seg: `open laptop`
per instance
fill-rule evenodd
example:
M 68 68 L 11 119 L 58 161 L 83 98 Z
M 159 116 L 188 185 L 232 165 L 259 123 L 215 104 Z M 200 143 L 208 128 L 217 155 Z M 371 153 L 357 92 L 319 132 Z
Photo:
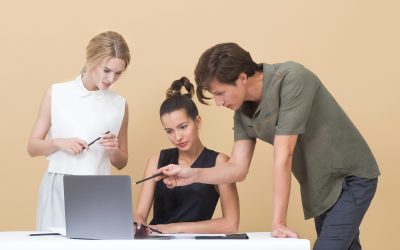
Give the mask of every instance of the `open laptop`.
M 133 215 L 132 202 L 132 188 L 130 176 L 93 176 L 89 175 L 85 176 L 76 176 L 70 175 L 64 177 L 65 220 L 66 222 L 66 235 L 68 238 L 89 239 L 133 239 L 134 235 L 132 213 Z

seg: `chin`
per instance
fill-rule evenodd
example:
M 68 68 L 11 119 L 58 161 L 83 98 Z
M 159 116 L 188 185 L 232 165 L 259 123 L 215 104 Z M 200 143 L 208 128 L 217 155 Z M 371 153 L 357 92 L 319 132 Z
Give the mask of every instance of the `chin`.
M 178 147 L 179 150 L 184 151 L 189 151 L 191 147 L 191 145 L 189 144 L 184 147 Z

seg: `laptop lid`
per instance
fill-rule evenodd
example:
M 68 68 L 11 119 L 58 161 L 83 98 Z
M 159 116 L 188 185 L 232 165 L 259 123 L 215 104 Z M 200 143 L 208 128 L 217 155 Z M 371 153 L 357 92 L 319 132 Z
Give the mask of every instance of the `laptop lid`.
M 65 221 L 66 219 L 66 235 L 68 238 L 91 239 L 133 239 L 133 221 L 132 216 L 133 212 L 132 205 L 132 188 L 130 176 L 76 176 L 70 175 L 64 177 Z

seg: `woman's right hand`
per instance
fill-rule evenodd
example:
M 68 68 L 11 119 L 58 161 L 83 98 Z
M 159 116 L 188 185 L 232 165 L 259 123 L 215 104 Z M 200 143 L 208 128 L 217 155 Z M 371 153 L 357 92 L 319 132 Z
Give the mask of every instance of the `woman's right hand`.
M 146 235 L 150 234 L 150 232 L 146 227 L 142 227 L 143 224 L 144 226 L 146 222 L 141 215 L 134 214 L 134 235 L 139 236 Z
M 83 140 L 75 137 L 76 138 L 61 138 L 53 139 L 53 142 L 54 144 L 58 149 L 63 151 L 69 154 L 73 154 L 73 155 L 82 153 L 84 149 L 88 148 L 88 144 Z
M 158 169 L 153 173 L 156 174 L 162 173 L 162 175 L 160 176 L 155 177 L 155 181 L 158 181 L 162 179 L 166 186 L 171 189 L 177 186 L 182 186 L 189 185 L 195 182 L 195 179 L 198 173 L 195 168 L 183 167 L 179 165 L 171 164 L 164 167 Z

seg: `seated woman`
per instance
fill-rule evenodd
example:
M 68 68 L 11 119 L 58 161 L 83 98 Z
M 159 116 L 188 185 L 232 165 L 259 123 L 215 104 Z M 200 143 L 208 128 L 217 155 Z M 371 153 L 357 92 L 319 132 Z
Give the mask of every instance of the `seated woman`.
M 134 220 L 145 225 L 153 202 L 153 218 L 150 223 L 151 227 L 165 233 L 233 233 L 238 230 L 239 218 L 239 199 L 235 184 L 213 185 L 196 183 L 186 186 L 168 189 L 162 181 L 145 181 L 142 186 L 134 216 Z M 151 176 L 156 169 L 171 164 L 178 164 L 193 168 L 207 168 L 228 160 L 228 156 L 222 153 L 218 153 L 203 146 L 198 134 L 202 121 L 195 104 L 191 99 L 194 92 L 194 87 L 186 77 L 182 78 L 173 82 L 167 93 L 167 98 L 160 107 L 160 119 L 169 140 L 176 147 L 163 150 L 149 159 L 145 171 L 145 177 Z M 212 218 L 219 197 L 221 201 L 222 217 L 213 219 Z M 188 93 L 180 94 L 183 86 Z

